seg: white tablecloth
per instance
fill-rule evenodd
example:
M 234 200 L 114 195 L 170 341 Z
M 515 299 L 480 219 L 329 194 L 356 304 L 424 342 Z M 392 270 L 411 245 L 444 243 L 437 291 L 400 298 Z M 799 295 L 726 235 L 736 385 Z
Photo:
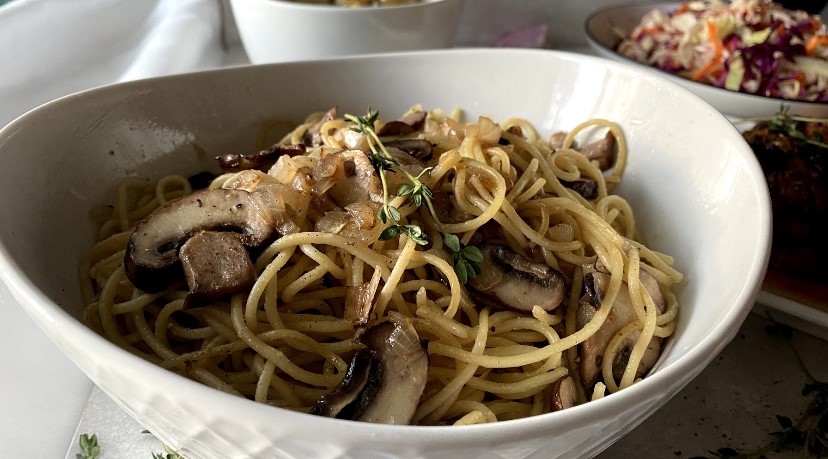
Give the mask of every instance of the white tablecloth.
M 224 65 L 227 54 L 222 44 L 222 4 L 216 0 L 15 0 L 0 7 L 0 126 L 42 103 L 78 91 L 115 82 L 208 68 Z M 93 385 L 40 331 L 10 295 L 8 289 L 0 281 L 0 347 L 3 351 L 0 361 L 0 442 L 6 446 L 0 449 L 0 458 L 66 458 L 81 414 L 86 406 Z

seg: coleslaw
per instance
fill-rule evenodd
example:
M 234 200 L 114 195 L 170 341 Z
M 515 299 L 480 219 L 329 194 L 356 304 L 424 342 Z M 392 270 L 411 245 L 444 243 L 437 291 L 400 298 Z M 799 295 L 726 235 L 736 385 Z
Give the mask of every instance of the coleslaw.
M 671 12 L 654 10 L 646 14 L 632 32 L 622 40 L 616 49 L 623 56 L 685 78 L 730 90 L 783 99 L 826 102 L 828 98 L 828 28 L 820 17 L 803 11 L 791 10 L 767 0 L 735 0 L 731 2 L 716 0 L 687 1 Z

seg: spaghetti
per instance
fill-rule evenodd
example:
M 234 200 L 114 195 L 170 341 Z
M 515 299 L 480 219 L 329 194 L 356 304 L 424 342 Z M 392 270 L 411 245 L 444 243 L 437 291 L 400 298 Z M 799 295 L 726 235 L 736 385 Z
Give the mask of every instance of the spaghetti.
M 369 151 L 371 139 L 353 130 L 354 122 L 318 112 L 283 138 L 279 145 L 311 144 L 303 154 L 283 155 L 265 171 L 248 170 L 225 173 L 214 180 L 209 188 L 267 192 L 277 234 L 254 258 L 255 282 L 245 291 L 212 299 L 206 304 L 190 305 L 183 280 L 155 294 L 138 289 L 129 279 L 124 259 L 136 226 L 155 211 L 194 193 L 184 177 L 168 176 L 153 184 L 129 179 L 118 187 L 111 213 L 100 218 L 98 241 L 80 264 L 87 323 L 113 343 L 167 369 L 220 390 L 279 407 L 306 412 L 340 385 L 357 353 L 365 347 L 358 334 L 393 317 L 403 318 L 427 344 L 427 378 L 409 423 L 422 425 L 475 424 L 537 415 L 557 409 L 563 380 L 576 388 L 569 405 L 588 401 L 630 386 L 647 372 L 651 355 L 673 331 L 678 307 L 672 288 L 682 277 L 668 256 L 648 249 L 640 240 L 631 206 L 611 190 L 620 182 L 628 151 L 620 126 L 605 120 L 590 120 L 548 142 L 524 119 L 510 119 L 498 124 L 485 116 L 466 124 L 459 113 L 423 112 L 419 105 L 406 114 L 425 113 L 425 118 L 411 128 L 381 137 L 387 146 L 398 140 L 426 140 L 434 150 L 424 158 L 397 157 L 395 164 L 430 188 L 432 212 L 412 204 L 412 196 L 394 194 L 404 179 L 403 172 L 387 173 L 387 202 L 368 193 L 355 202 L 337 203 L 343 180 L 323 170 L 327 161 L 344 151 Z M 516 308 L 479 285 L 491 266 L 466 266 L 470 271 L 460 277 L 444 235 L 456 235 L 462 247 L 498 247 L 517 263 L 559 274 L 564 294 L 559 306 Z M 379 239 L 387 227 L 376 215 L 385 203 L 399 210 L 398 224 L 422 229 L 427 245 L 403 230 L 397 237 Z M 611 164 L 603 168 L 578 141 L 604 131 L 611 146 Z M 349 294 L 371 284 L 370 314 L 359 328 Z M 595 357 L 587 357 L 599 334 L 608 334 Z M 593 378 L 583 366 L 589 358 L 597 367 Z M 379 134 L 388 123 L 377 119 L 373 126 Z M 362 185 L 379 178 L 373 167 Z M 629 317 L 620 323 L 622 303 Z M 578 191 L 586 183 L 592 191 Z

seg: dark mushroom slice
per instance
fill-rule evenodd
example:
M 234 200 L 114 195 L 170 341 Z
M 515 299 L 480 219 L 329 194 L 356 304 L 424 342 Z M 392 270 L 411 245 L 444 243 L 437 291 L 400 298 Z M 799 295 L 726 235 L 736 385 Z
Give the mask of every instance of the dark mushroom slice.
M 601 327 L 590 337 L 580 344 L 580 358 L 579 369 L 583 385 L 588 388 L 593 386 L 597 381 L 601 372 L 605 352 L 610 340 L 624 327 L 637 318 L 629 293 L 627 284 L 623 283 L 610 312 Z M 589 322 L 600 307 L 610 279 L 610 275 L 602 272 L 593 272 L 585 275 L 584 280 L 585 295 L 581 299 L 576 315 L 577 328 L 581 329 Z M 664 311 L 664 300 L 657 283 L 647 272 L 641 269 L 639 277 L 653 300 L 660 313 Z M 625 366 L 635 342 L 634 334 L 631 333 L 619 349 L 614 366 Z M 637 373 L 643 375 L 651 369 L 658 357 L 657 353 L 654 360 L 648 347 L 648 355 L 640 363 Z M 660 338 L 654 337 L 651 342 L 651 346 L 654 351 L 660 352 Z
M 257 196 L 242 190 L 215 189 L 197 192 L 156 210 L 138 224 L 129 241 L 124 260 L 127 277 L 139 289 L 149 292 L 163 291 L 182 276 L 178 251 L 184 243 L 197 232 L 208 230 L 213 231 L 230 231 L 236 233 L 243 245 L 249 248 L 258 247 L 270 238 L 274 231 L 271 219 L 260 210 L 264 208 Z
M 428 357 L 424 344 L 419 338 L 410 320 L 396 313 L 389 313 L 389 320 L 369 328 L 360 338 L 368 349 L 357 354 L 351 364 L 342 383 L 328 395 L 322 397 L 311 410 L 312 414 L 376 423 L 406 425 L 410 423 L 425 388 L 428 369 Z
M 616 138 L 609 130 L 606 135 L 602 139 L 589 144 L 579 150 L 583 154 L 591 161 L 596 160 L 600 169 L 602 170 L 606 170 L 612 167 L 615 161 L 616 149 Z
M 382 370 L 374 352 L 368 349 L 362 349 L 355 354 L 350 363 L 342 380 L 332 392 L 323 395 L 311 408 L 308 414 L 337 418 L 353 419 L 356 402 L 363 392 L 368 392 L 372 397 L 379 386 L 382 375 Z
M 557 131 L 550 135 L 549 142 L 550 146 L 553 151 L 560 150 L 563 146 L 564 141 L 568 135 L 568 133 L 563 131 Z M 572 144 L 572 148 L 576 148 L 576 146 Z
M 377 135 L 381 137 L 386 136 L 399 136 L 411 134 L 421 129 L 425 122 L 426 116 L 426 112 L 422 111 L 415 111 L 406 115 L 399 120 L 391 121 L 382 126 L 377 132 Z
M 224 232 L 202 231 L 188 239 L 181 247 L 179 256 L 189 289 L 188 302 L 193 300 L 206 301 L 218 298 L 222 296 L 246 290 L 253 285 L 256 279 L 256 274 L 251 259 L 238 234 L 230 232 Z
M 596 181 L 589 179 L 578 179 L 573 181 L 569 181 L 561 180 L 561 184 L 565 187 L 571 189 L 586 199 L 589 200 L 595 199 L 598 195 L 598 185 Z
M 325 193 L 340 207 L 344 208 L 350 204 L 370 201 L 383 202 L 381 182 L 371 162 L 365 153 L 360 150 L 345 150 L 337 152 L 325 154 L 310 175 L 317 181 L 313 192 L 320 193 Z
M 368 422 L 391 424 L 409 424 L 422 396 L 427 379 L 429 359 L 424 342 L 420 340 L 411 320 L 399 314 L 389 313 L 390 321 L 384 322 L 368 329 L 361 338 L 368 348 L 374 351 L 381 365 L 383 377 L 379 389 L 363 412 L 357 419 Z
M 263 171 L 269 170 L 278 160 L 282 155 L 296 156 L 304 153 L 306 150 L 304 145 L 274 145 L 269 148 L 252 155 L 232 154 L 224 154 L 216 157 L 221 169 L 226 172 L 234 172 L 253 169 Z
M 421 161 L 428 161 L 432 159 L 433 151 L 433 144 L 424 139 L 398 139 L 384 142 L 384 146 L 387 148 L 394 148 L 400 150 Z
M 566 296 L 566 283 L 563 274 L 546 264 L 531 261 L 503 246 L 487 245 L 481 251 L 485 259 L 480 264 L 481 274 L 469 280 L 469 286 L 478 292 L 491 295 L 503 305 L 524 312 L 531 312 L 532 308 L 536 305 L 549 312 L 558 307 Z
M 613 377 L 617 381 L 621 380 L 628 364 L 633 349 L 641 334 L 641 330 L 635 330 L 622 338 L 618 352 L 613 359 L 612 368 Z M 662 343 L 662 339 L 658 337 L 653 337 L 649 343 L 640 361 L 635 374 L 636 379 L 645 376 L 655 365 L 661 353 Z
M 330 109 L 323 115 L 321 119 L 309 127 L 302 136 L 303 145 L 307 147 L 317 147 L 322 145 L 323 141 L 321 133 L 321 126 L 325 123 L 336 119 L 338 110 L 336 106 Z
M 520 126 L 514 125 L 505 130 L 510 134 L 523 138 L 523 134 L 522 130 Z M 499 145 L 507 145 L 511 143 L 506 139 L 502 137 L 501 137 L 499 141 Z
M 577 405 L 577 390 L 575 380 L 570 376 L 566 376 L 552 384 L 551 388 L 552 392 L 552 396 L 551 405 L 552 411 L 559 411 Z
M 425 164 L 421 160 L 409 153 L 394 147 L 386 147 L 386 149 L 397 164 L 397 167 L 404 170 L 413 176 L 419 176 L 421 172 L 425 169 Z M 390 190 L 398 190 L 401 185 L 410 183 L 404 174 L 400 173 L 394 173 L 392 174 L 386 174 L 386 180 Z

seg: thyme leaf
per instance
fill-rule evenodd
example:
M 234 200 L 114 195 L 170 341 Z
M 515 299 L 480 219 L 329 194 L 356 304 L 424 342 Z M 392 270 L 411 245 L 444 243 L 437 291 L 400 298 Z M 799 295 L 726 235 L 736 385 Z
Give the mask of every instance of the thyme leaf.
M 345 115 L 345 119 L 356 124 L 350 129 L 365 136 L 371 151 L 369 158 L 380 177 L 383 188 L 383 203 L 377 214 L 378 220 L 387 225 L 377 238 L 381 241 L 390 240 L 398 237 L 404 233 L 419 245 L 426 245 L 429 241 L 426 232 L 418 225 L 397 223 L 402 219 L 400 210 L 389 203 L 391 199 L 385 174 L 400 172 L 409 182 L 400 185 L 396 192 L 396 197 L 410 197 L 409 205 L 418 208 L 425 207 L 438 229 L 443 235 L 445 246 L 451 250 L 454 263 L 454 269 L 461 283 L 465 284 L 469 279 L 481 274 L 480 262 L 484 259 L 480 249 L 473 246 L 463 247 L 457 236 L 446 231 L 433 206 L 433 190 L 423 181 L 434 167 L 425 168 L 415 176 L 403 168 L 399 164 L 387 150 L 373 128 L 380 114 L 369 107 L 367 114 L 363 116 Z
M 420 226 L 416 225 L 405 225 L 393 224 L 386 227 L 380 234 L 378 238 L 380 240 L 390 240 L 399 237 L 402 233 L 406 233 L 410 239 L 419 245 L 425 245 L 429 243 L 427 236 Z
M 789 114 L 790 106 L 781 105 L 779 110 L 775 115 L 768 117 L 761 117 L 747 118 L 735 124 L 742 124 L 750 122 L 764 122 L 772 132 L 776 132 L 784 134 L 801 143 L 812 145 L 824 149 L 828 149 L 828 144 L 820 133 L 815 133 L 812 137 L 808 137 L 805 133 L 800 130 L 798 126 L 798 122 L 828 123 L 828 119 L 798 116 Z
M 455 272 L 457 273 L 459 281 L 464 284 L 471 278 L 473 278 L 481 274 L 480 262 L 483 262 L 483 255 L 479 248 L 475 246 L 462 246 L 457 235 L 446 233 L 444 236 L 444 243 L 452 252 Z
M 411 196 L 411 200 L 410 204 L 418 208 L 423 206 L 427 200 L 431 200 L 434 194 L 428 186 L 420 182 L 410 185 L 412 184 L 402 184 L 398 189 L 397 196 Z
M 385 171 L 394 172 L 394 170 L 398 165 L 397 161 L 392 158 L 390 158 L 377 154 L 370 154 L 369 159 L 377 172 Z
M 454 252 L 459 252 L 461 249 L 459 238 L 454 234 L 450 234 L 446 233 L 444 237 L 444 243 L 448 248 Z
M 378 212 L 378 217 L 382 223 L 395 223 L 401 219 L 401 214 L 399 209 L 387 203 L 383 204 Z
M 165 452 L 161 453 L 152 453 L 152 459 L 184 459 L 184 457 L 180 455 L 165 444 L 163 445 Z
M 89 435 L 85 433 L 80 435 L 79 440 L 79 445 L 83 453 L 76 453 L 76 459 L 96 459 L 100 454 L 100 447 L 98 444 L 96 434 Z

